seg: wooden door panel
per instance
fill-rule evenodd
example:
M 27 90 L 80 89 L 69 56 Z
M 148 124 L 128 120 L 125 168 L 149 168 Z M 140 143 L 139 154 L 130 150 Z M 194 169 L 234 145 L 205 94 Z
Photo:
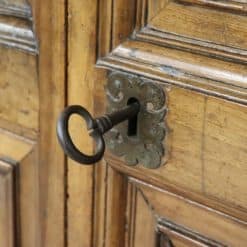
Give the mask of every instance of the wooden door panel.
M 2 194 L 8 193 L 9 202 L 16 207 L 17 232 L 14 238 L 24 246 L 38 246 L 42 242 L 47 245 L 56 246 L 90 245 L 95 240 L 95 246 L 138 246 L 169 245 L 170 241 L 179 246 L 208 246 L 216 244 L 241 244 L 245 241 L 246 199 L 245 185 L 246 177 L 245 167 L 246 153 L 246 37 L 246 3 L 242 1 L 209 1 L 191 0 L 183 1 L 151 0 L 81 1 L 31 1 L 36 24 L 35 28 L 40 38 L 39 57 L 37 51 L 37 39 L 33 31 L 32 11 L 30 5 L 24 0 L 0 1 L 0 39 L 2 59 L 0 63 L 0 125 L 1 129 L 0 158 L 6 167 L 11 167 L 15 176 L 4 182 Z M 107 73 L 99 72 L 93 67 L 97 59 L 97 65 L 108 69 L 137 74 L 159 83 L 167 94 L 168 112 L 166 119 L 168 130 L 165 144 L 167 151 L 167 164 L 156 170 L 146 170 L 138 166 L 130 168 L 117 157 L 107 154 L 108 166 L 87 169 L 75 166 L 70 160 L 66 169 L 63 155 L 55 139 L 55 121 L 66 102 L 83 104 L 99 113 L 103 113 L 105 101 L 103 86 Z M 80 139 L 82 146 L 91 150 L 92 144 Z M 137 178 L 151 184 L 146 186 L 127 176 Z M 201 223 L 188 217 L 191 213 L 201 219 Z M 37 223 L 39 216 L 39 202 L 41 207 L 41 224 Z M 15 183 L 15 190 L 6 190 L 6 183 L 11 187 Z M 212 222 L 212 230 L 203 226 Z M 174 206 L 181 210 L 172 211 Z M 214 210 L 202 205 L 211 206 Z
M 106 13 L 99 16 L 100 20 L 99 38 L 101 41 L 98 47 L 100 56 L 97 62 L 98 66 L 102 66 L 109 69 L 116 69 L 139 74 L 168 83 L 175 84 L 212 94 L 229 99 L 246 103 L 246 45 L 244 41 L 246 36 L 245 27 L 246 17 L 239 12 L 233 13 L 220 9 L 216 9 L 208 8 L 196 5 L 182 5 L 181 2 L 173 1 L 157 1 L 150 5 L 150 1 L 139 0 L 136 3 L 136 8 L 132 7 L 135 3 L 129 4 L 131 7 L 126 9 L 135 13 L 136 17 L 134 22 L 130 17 L 124 23 L 114 16 L 121 16 L 127 14 L 120 8 L 115 10 L 112 21 L 104 22 L 103 18 L 107 15 L 111 15 L 112 8 L 105 6 Z M 182 12 L 189 8 L 195 8 L 200 10 L 203 15 L 216 12 L 214 22 L 210 16 L 202 18 L 201 24 L 206 28 L 200 28 L 196 24 L 198 20 L 195 15 L 196 11 L 192 11 L 192 17 L 185 21 L 181 21 Z M 230 39 L 221 42 L 212 41 L 218 37 L 222 38 L 224 32 L 224 37 L 228 36 L 232 39 L 235 38 L 240 42 L 241 48 L 233 47 L 233 45 L 227 43 Z M 181 11 L 167 11 L 171 15 L 170 19 L 171 31 L 162 31 L 162 28 L 169 24 L 169 19 L 166 10 L 170 5 L 181 6 Z M 236 35 L 228 28 L 223 32 L 224 27 L 217 27 L 221 21 L 236 28 Z M 192 33 L 179 35 L 180 21 L 185 25 L 189 25 L 181 31 Z M 232 15 L 238 19 L 234 25 L 228 15 Z M 199 35 L 200 32 L 205 32 L 205 41 L 202 36 L 197 38 L 193 35 Z M 151 23 L 156 20 L 160 25 L 156 27 Z M 118 37 L 123 37 L 117 42 L 112 42 Z M 211 20 L 215 26 L 208 24 Z M 160 23 L 164 14 L 163 24 Z M 218 33 L 216 34 L 210 34 L 209 31 Z M 153 18 L 148 18 L 150 14 Z M 188 20 L 193 23 L 189 24 Z
M 160 34 L 175 36 L 179 40 L 186 42 L 186 38 L 196 41 L 200 44 L 206 45 L 210 42 L 222 48 L 228 48 L 230 52 L 239 49 L 244 53 L 246 50 L 247 45 L 245 37 L 247 33 L 247 28 L 245 24 L 246 17 L 240 13 L 232 13 L 232 11 L 226 11 L 226 8 L 230 9 L 231 5 L 226 3 L 225 4 L 225 9 L 223 3 L 221 9 L 218 4 L 217 8 L 211 4 L 213 8 L 202 7 L 201 5 L 193 4 L 183 4 L 182 2 L 186 3 L 186 1 L 170 1 L 170 3 L 163 8 L 148 24 L 148 28 L 156 30 L 160 32 Z M 247 5 L 243 3 L 243 10 Z
M 162 242 L 166 237 L 176 246 L 243 246 L 246 242 L 246 223 L 213 210 L 167 191 L 163 191 L 157 188 L 145 185 L 140 181 L 133 180 L 130 186 L 136 187 L 130 189 L 132 197 L 128 203 L 132 204 L 126 208 L 134 208 L 135 214 L 128 213 L 126 225 L 130 230 L 127 238 L 129 241 L 129 246 L 155 246 L 154 242 Z M 159 246 L 166 246 L 164 243 Z
M 129 174 L 133 174 L 147 182 L 152 182 L 161 186 L 168 186 L 179 191 L 183 194 L 191 196 L 203 201 L 209 199 L 218 205 L 221 204 L 222 210 L 227 211 L 232 214 L 246 218 L 246 208 L 247 200 L 245 187 L 246 175 L 245 161 L 247 160 L 246 139 L 246 135 L 247 107 L 243 106 L 226 101 L 176 87 L 164 85 L 163 87 L 166 95 L 168 112 L 164 120 L 167 127 L 167 132 L 164 144 L 166 151 L 165 160 L 160 168 L 152 170 L 147 170 L 140 165 L 135 167 L 130 167 L 125 165 L 123 159 L 115 156 L 108 152 L 106 159 L 112 166 L 121 171 Z M 96 108 L 100 111 L 97 114 L 103 113 L 105 96 L 103 91 L 99 91 L 97 95 L 101 95 L 102 99 L 97 101 Z
M 39 89 L 37 64 L 37 40 L 33 31 L 33 23 L 31 7 L 26 1 L 20 0 L 14 1 L 0 1 L 0 51 L 1 55 L 0 64 L 0 136 L 1 195 L 0 202 L 1 207 L 0 238 L 0 246 L 41 246 L 41 237 L 39 197 L 39 165 L 38 156 L 37 139 L 39 128 Z
M 102 181 L 101 186 L 105 184 L 107 188 L 107 200 L 98 198 L 97 203 L 97 216 L 96 220 L 97 226 L 97 234 L 95 239 L 94 246 L 101 246 L 102 242 L 109 246 L 126 246 L 130 247 L 145 246 L 223 246 L 243 246 L 246 242 L 246 222 L 230 216 L 201 204 L 195 202 L 171 192 L 130 177 L 126 177 L 126 175 L 108 167 L 102 174 L 104 179 Z M 105 224 L 105 228 L 101 228 L 99 224 Z M 98 238 L 102 233 L 103 239 Z M 173 245 L 168 245 L 171 241 Z
M 37 155 L 37 151 L 34 143 L 19 137 L 9 132 L 1 130 L 0 133 L 0 162 L 2 170 L 1 177 L 1 224 L 0 228 L 1 230 L 0 241 L 7 241 L 5 246 L 14 246 L 18 243 L 24 246 L 40 246 L 40 231 L 41 233 L 39 218 L 40 220 L 39 195 L 38 169 L 37 164 L 38 159 Z
M 38 89 L 38 84 L 36 67 L 37 65 L 35 56 L 16 50 L 11 50 L 10 48 L 0 47 L 1 56 L 0 65 L 1 76 L 0 83 L 0 126 L 3 128 L 8 129 L 18 134 L 23 133 L 33 138 L 38 129 L 38 112 L 39 108 Z
M 242 1 L 196 1 L 136 0 L 123 4 L 123 1 L 100 1 L 98 44 L 98 55 L 97 66 L 105 68 L 109 71 L 119 71 L 144 78 L 162 86 L 167 97 L 167 115 L 164 120 L 167 126 L 167 134 L 164 143 L 167 163 L 155 170 L 147 170 L 140 165 L 135 167 L 127 166 L 122 158 L 117 157 L 108 152 L 105 157 L 106 167 L 96 169 L 95 220 L 95 246 L 155 246 L 169 246 L 168 237 L 177 246 L 242 246 L 246 241 L 247 198 L 246 189 L 246 154 L 247 90 L 246 57 L 247 53 L 246 34 L 246 3 Z M 95 84 L 94 99 L 94 107 L 96 116 L 104 113 L 106 108 L 106 99 L 103 85 L 108 78 L 103 78 L 101 83 Z M 139 184 L 146 183 L 141 191 L 129 184 L 127 177 L 136 177 Z M 172 202 L 173 195 L 179 200 Z M 99 226 L 104 223 L 103 231 Z M 100 207 L 105 208 L 104 213 Z M 158 186 L 157 190 L 152 186 Z
M 24 1 L 5 1 L 0 3 L 0 50 L 1 54 L 0 67 L 1 78 L 0 79 L 0 127 L 6 129 L 23 136 L 23 135 L 33 139 L 38 131 L 38 118 L 39 104 L 37 62 L 37 42 L 30 19 L 31 17 L 31 7 Z

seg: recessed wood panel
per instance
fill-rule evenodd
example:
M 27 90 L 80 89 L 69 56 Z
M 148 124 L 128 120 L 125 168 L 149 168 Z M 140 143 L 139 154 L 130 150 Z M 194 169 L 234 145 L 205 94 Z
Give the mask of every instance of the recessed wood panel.
M 172 2 L 157 15 L 152 20 L 148 25 L 156 29 L 175 34 L 179 35 L 183 37 L 192 38 L 204 41 L 213 42 L 216 44 L 220 44 L 225 46 L 238 48 L 244 50 L 246 55 L 247 44 L 246 37 L 247 33 L 246 20 L 246 16 L 238 15 L 238 14 L 222 12 L 214 9 L 210 9 L 204 8 L 194 5 L 189 5 L 179 4 L 175 2 Z
M 17 50 L 13 50 L 0 45 L 1 60 L 0 58 L 0 72 L 1 76 L 0 81 L 0 118 L 13 124 L 14 125 L 21 126 L 32 131 L 38 131 L 38 115 L 39 107 L 38 90 L 37 67 L 37 62 L 35 56 Z M 11 127 L 6 124 L 2 127 L 8 128 Z
M 175 246 L 243 246 L 246 241 L 247 199 L 245 185 L 247 179 L 245 165 L 247 158 L 246 139 L 247 106 L 246 67 L 247 58 L 246 27 L 246 1 L 216 1 L 206 0 L 162 1 L 143 0 L 123 2 L 125 1 L 100 1 L 99 16 L 99 53 L 98 65 L 105 68 L 135 74 L 154 81 L 164 87 L 167 97 L 168 106 L 167 125 L 167 141 L 164 145 L 168 151 L 167 164 L 156 170 L 148 170 L 140 166 L 128 167 L 121 158 L 114 156 L 108 152 L 104 157 L 109 166 L 96 168 L 95 202 L 96 206 L 94 227 L 96 231 L 94 235 L 95 246 L 154 246 L 158 229 L 171 239 Z M 94 108 L 96 116 L 105 113 L 105 93 L 102 87 L 106 79 L 102 77 L 94 86 Z M 138 178 L 145 189 L 141 189 L 135 185 L 126 184 L 126 176 Z M 162 225 L 162 220 L 172 223 L 175 228 Z M 161 246 L 170 243 L 160 240 Z
M 130 179 L 130 181 L 134 181 L 134 187 L 136 191 L 128 202 L 135 208 L 135 214 L 131 215 L 127 214 L 127 220 L 126 224 L 131 231 L 129 231 L 129 238 L 135 240 L 129 242 L 130 244 L 125 246 L 133 246 L 137 247 L 142 246 L 154 246 L 155 240 L 159 242 L 163 239 L 157 239 L 157 232 L 161 232 L 166 235 L 168 242 L 172 242 L 176 246 L 240 246 L 244 245 L 247 239 L 246 234 L 247 232 L 246 223 L 230 217 L 208 208 L 200 204 L 197 204 L 182 197 L 180 197 L 172 193 L 144 184 L 140 181 Z M 130 218 L 130 216 L 135 218 Z
M 33 31 L 33 23 L 31 17 L 31 7 L 26 1 L 22 0 L 15 1 L 12 0 L 8 1 L 0 1 L 0 51 L 1 55 L 0 64 L 0 72 L 1 76 L 0 81 L 0 127 L 22 135 L 34 137 L 38 129 L 38 114 L 39 108 L 38 89 L 37 56 L 37 40 Z
M 4 236 L 10 238 L 11 235 L 15 240 L 15 244 L 19 244 L 26 247 L 41 246 L 40 238 L 41 230 L 40 226 L 39 189 L 38 161 L 37 148 L 35 143 L 22 137 L 0 129 L 0 137 L 1 141 L 0 148 L 0 208 L 1 206 L 0 215 L 1 219 L 0 220 L 0 245 L 2 238 L 2 230 L 6 232 Z M 2 227 L 2 220 L 8 221 L 3 228 Z M 10 219 L 10 217 L 14 217 L 14 219 Z M 9 247 L 13 245 L 5 245 Z M 4 216 L 2 217 L 2 212 Z M 10 216 L 12 214 L 15 216 Z
M 170 90 L 168 98 L 170 103 L 169 112 L 167 120 L 170 131 L 170 135 L 168 134 L 171 144 L 170 159 L 165 167 L 162 168 L 166 177 L 178 182 L 185 188 L 189 184 L 203 193 L 213 195 L 219 199 L 227 201 L 237 206 L 247 208 L 247 196 L 245 188 L 245 182 L 247 179 L 247 174 L 245 165 L 247 158 L 247 135 L 247 127 L 246 123 L 247 119 L 247 107 L 234 104 L 229 104 L 227 102 L 181 90 Z M 181 177 L 177 176 L 181 171 Z M 167 175 L 171 172 L 175 172 L 169 175 Z
M 247 124 L 247 106 L 236 104 L 190 91 L 173 87 L 165 87 L 167 97 L 168 111 L 166 122 L 168 127 L 167 134 L 167 142 L 163 144 L 167 150 L 167 163 L 158 169 L 148 170 L 140 166 L 132 167 L 128 167 L 121 162 L 116 162 L 116 157 L 112 160 L 113 156 L 110 156 L 111 164 L 118 169 L 135 174 L 143 175 L 142 178 L 147 181 L 155 181 L 161 184 L 179 188 L 183 191 L 195 192 L 206 198 L 210 198 L 222 204 L 223 207 L 242 208 L 242 212 L 246 215 L 247 203 L 247 196 L 245 186 L 247 178 L 246 166 L 245 165 L 247 158 Z

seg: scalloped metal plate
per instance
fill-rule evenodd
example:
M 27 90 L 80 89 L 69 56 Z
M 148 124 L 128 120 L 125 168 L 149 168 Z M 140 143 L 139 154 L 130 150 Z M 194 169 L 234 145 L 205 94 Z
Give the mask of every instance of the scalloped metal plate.
M 105 140 L 108 148 L 115 155 L 124 157 L 126 164 L 133 166 L 134 165 L 141 164 L 147 168 L 158 168 L 161 164 L 162 158 L 165 152 L 163 143 L 166 133 L 165 123 L 164 119 L 167 111 L 166 108 L 166 98 L 163 89 L 158 85 L 152 82 L 139 77 L 123 73 L 114 72 L 109 75 L 107 84 L 105 88 L 107 99 L 107 112 L 110 113 L 121 109 L 126 106 L 130 98 L 135 98 L 141 103 L 141 109 L 138 115 L 137 130 L 136 136 L 128 136 L 128 120 L 116 126 L 105 135 Z

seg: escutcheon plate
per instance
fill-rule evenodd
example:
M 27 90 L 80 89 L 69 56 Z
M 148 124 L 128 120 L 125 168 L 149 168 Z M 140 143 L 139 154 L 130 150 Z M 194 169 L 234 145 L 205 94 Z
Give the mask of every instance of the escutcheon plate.
M 141 109 L 138 115 L 136 136 L 128 136 L 128 120 L 116 126 L 105 135 L 105 140 L 108 148 L 115 155 L 124 157 L 125 161 L 128 165 L 134 165 L 141 164 L 147 168 L 158 168 L 161 164 L 162 156 L 163 158 L 165 152 L 163 143 L 166 133 L 165 123 L 164 119 L 167 111 L 166 106 L 166 98 L 163 89 L 158 85 L 148 80 L 132 75 L 116 72 L 114 72 L 109 75 L 107 84 L 105 88 L 107 99 L 107 112 L 110 113 L 120 110 L 127 105 L 130 98 L 138 100 L 141 106 Z

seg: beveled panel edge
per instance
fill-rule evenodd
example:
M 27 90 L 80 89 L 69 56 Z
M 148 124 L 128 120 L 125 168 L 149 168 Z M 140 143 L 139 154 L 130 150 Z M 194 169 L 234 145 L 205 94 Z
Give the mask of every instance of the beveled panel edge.
M 185 37 L 181 35 L 169 32 L 165 32 L 154 27 L 149 24 L 148 0 L 135 0 L 136 7 L 136 11 L 135 26 L 133 33 L 129 34 L 129 38 L 135 40 L 139 40 L 143 42 L 149 42 L 161 46 L 169 46 L 178 49 L 186 50 L 193 53 L 197 53 L 202 54 L 206 56 L 213 57 L 217 57 L 223 59 L 241 63 L 247 64 L 247 50 L 234 47 L 226 46 L 218 44 L 205 40 L 199 40 L 192 37 Z M 101 29 L 106 30 L 108 33 L 103 35 L 108 37 L 107 41 L 109 42 L 109 38 L 114 39 L 115 34 L 111 31 L 114 26 L 114 18 L 112 18 L 111 23 L 104 23 L 99 29 L 98 36 L 98 40 L 102 39 Z M 98 54 L 102 54 L 106 55 L 106 51 L 102 52 L 100 51 L 105 49 L 103 49 L 99 43 Z M 195 6 L 195 2 L 201 2 L 200 0 L 189 0 L 187 1 L 192 2 Z M 108 7 L 106 15 L 109 16 L 111 15 L 111 11 Z M 224 2 L 223 6 L 230 6 L 232 5 L 221 0 L 221 2 Z M 209 0 L 210 4 L 218 4 L 218 0 L 217 2 Z M 99 24 L 102 17 L 99 10 Z M 241 4 L 243 1 L 230 1 Z M 182 0 L 179 2 L 186 2 L 187 0 Z M 108 50 L 109 54 L 112 51 Z M 103 41 L 105 38 L 103 36 Z
M 0 161 L 2 161 L 10 164 L 14 166 L 15 166 L 19 163 L 20 163 L 31 153 L 32 153 L 37 144 L 37 140 L 33 140 L 11 132 L 7 130 L 0 128 L 0 135 L 1 141 L 6 143 L 6 145 L 0 145 Z
M 136 19 L 136 28 L 131 37 L 135 40 L 139 40 L 145 42 L 150 42 L 157 45 L 164 46 L 168 46 L 173 47 L 178 49 L 187 50 L 191 52 L 202 54 L 206 56 L 211 56 L 234 61 L 247 64 L 247 50 L 237 48 L 218 44 L 205 40 L 198 40 L 192 37 L 185 37 L 181 35 L 174 33 L 166 32 L 157 29 L 149 24 L 148 4 L 147 0 L 136 0 L 138 4 L 139 8 L 137 8 Z M 236 1 L 234 0 L 229 3 L 222 0 L 218 1 L 214 1 L 208 0 L 209 1 L 193 0 L 179 0 L 178 2 L 191 4 L 196 5 L 200 3 L 204 5 L 208 5 L 215 7 L 222 7 L 218 9 L 221 11 L 225 8 L 232 10 L 239 10 L 247 12 L 247 3 L 243 5 L 242 1 Z M 234 6 L 237 4 L 238 7 Z M 173 2 L 176 0 L 172 0 Z
M 204 215 L 204 220 L 209 220 L 209 222 L 218 222 L 221 226 L 225 225 L 229 231 L 229 226 L 236 226 L 242 232 L 246 233 L 246 229 L 247 223 L 244 218 L 240 218 L 233 216 L 221 211 L 220 208 L 213 208 L 209 206 L 204 202 L 199 202 L 195 201 L 190 198 L 182 196 L 166 189 L 161 188 L 138 179 L 132 177 L 128 177 L 128 181 L 134 185 L 141 194 L 143 197 L 144 201 L 148 202 L 148 205 L 152 208 L 154 208 L 154 215 L 159 223 L 161 219 L 172 220 L 174 216 L 174 212 L 169 215 L 170 212 L 166 211 L 164 207 L 170 204 L 177 208 L 178 205 L 180 205 L 180 212 L 182 217 L 187 217 L 187 222 L 180 222 L 180 217 L 176 219 L 176 224 L 187 227 L 183 229 L 193 229 L 193 231 L 198 231 L 205 236 L 204 230 L 203 231 L 199 230 L 200 227 L 196 229 L 195 226 L 204 225 L 206 222 L 199 221 L 199 222 L 191 220 L 191 217 L 186 216 L 186 212 L 185 208 L 187 208 L 187 212 L 191 211 L 195 213 L 195 217 L 197 218 L 196 214 L 199 215 Z M 216 232 L 211 230 L 210 238 L 221 242 L 226 240 L 225 237 L 221 238 Z M 211 225 L 216 229 L 222 231 L 221 237 L 226 234 L 223 230 L 216 225 Z M 166 200 L 166 205 L 163 204 L 164 200 L 158 200 L 164 196 L 169 200 Z M 228 240 L 232 240 L 231 236 L 227 235 Z M 235 234 L 239 235 L 239 232 L 235 230 Z M 243 235 L 246 239 L 246 234 Z M 153 193 L 156 192 L 156 195 Z M 209 237 L 209 235 L 206 236 Z
M 33 228 L 35 232 L 35 235 L 29 233 L 23 230 L 23 226 L 30 225 L 29 223 L 35 220 L 34 217 L 29 217 L 33 212 L 29 211 L 39 211 L 36 207 L 36 205 L 30 209 L 26 210 L 27 214 L 24 215 L 23 212 L 25 213 L 25 205 L 24 201 L 28 200 L 28 204 L 35 204 L 39 199 L 37 195 L 34 202 L 31 194 L 35 193 L 39 194 L 35 187 L 35 183 L 38 183 L 37 177 L 38 173 L 30 175 L 31 179 L 36 182 L 33 182 L 28 185 L 29 181 L 24 175 L 28 174 L 27 173 L 27 169 L 31 168 L 31 170 L 35 169 L 37 172 L 37 167 L 32 165 L 35 163 L 29 163 L 33 166 L 31 167 L 28 163 L 31 159 L 36 158 L 37 143 L 11 133 L 6 131 L 2 131 L 0 128 L 0 134 L 6 135 L 9 140 L 7 140 L 7 145 L 9 144 L 12 148 L 12 144 L 14 144 L 12 150 L 4 155 L 4 150 L 1 150 L 3 154 L 0 154 L 0 176 L 1 172 L 5 172 L 5 176 L 12 177 L 12 193 L 11 197 L 13 206 L 13 231 L 12 231 L 14 245 L 19 244 L 26 246 L 27 239 L 34 240 L 32 239 L 36 239 L 32 242 L 39 243 L 41 242 L 36 240 L 40 233 L 40 229 Z M 3 169 L 1 170 L 1 164 L 6 164 L 7 169 Z M 35 222 L 39 225 L 38 217 Z M 21 196 L 25 194 L 25 198 Z M 31 244 L 31 240 L 29 243 Z
M 163 83 L 169 84 L 191 90 L 208 95 L 220 98 L 245 105 L 247 105 L 247 89 L 237 86 L 227 84 L 223 82 L 223 83 L 217 80 L 211 80 L 194 75 L 188 75 L 184 74 L 181 78 L 177 69 L 170 66 L 166 69 L 162 70 L 157 67 L 152 66 L 152 60 L 149 64 L 138 61 L 133 60 L 129 58 L 119 56 L 112 52 L 108 56 L 98 59 L 96 66 L 101 68 L 136 74 L 143 77 Z
M 232 0 L 219 0 L 215 1 L 209 0 L 178 0 L 178 1 L 187 3 L 203 5 L 211 7 L 216 7 L 220 9 L 224 9 L 234 11 L 238 11 L 246 13 L 247 11 L 247 3 L 244 3 L 244 1 Z
M 176 236 L 183 239 L 187 240 L 189 242 L 200 245 L 211 246 L 225 246 L 217 241 L 206 237 L 197 232 L 195 232 L 191 229 L 187 229 L 187 228 L 181 225 L 178 225 L 172 221 L 168 219 L 161 217 L 157 220 L 157 235 L 161 234 L 167 236 L 170 240 L 172 243 L 172 239 L 169 238 L 171 233 L 172 236 Z
M 195 53 L 196 54 L 201 54 L 206 56 L 218 58 L 240 63 L 247 64 L 247 50 L 244 50 L 232 47 L 225 46 L 202 40 L 198 40 L 193 38 L 188 37 L 184 37 L 180 35 L 174 33 L 164 32 L 154 28 L 156 27 L 146 26 L 139 31 L 134 34 L 134 39 L 139 41 L 146 42 L 165 47 L 169 47 L 183 50 Z
M 235 219 L 241 222 L 247 222 L 247 212 L 245 209 L 233 206 L 229 204 L 223 204 L 219 201 L 212 198 L 207 195 L 202 195 L 199 193 L 186 189 L 170 183 L 166 181 L 161 181 L 154 176 L 148 176 L 144 171 L 137 168 L 136 167 L 126 166 L 124 162 L 106 150 L 105 159 L 108 165 L 115 170 L 120 173 L 126 175 L 129 181 L 135 183 L 140 183 L 149 187 L 155 187 L 159 190 L 163 190 L 189 201 L 194 202 L 192 203 L 203 205 L 203 207 L 210 208 L 218 212 L 223 215 L 227 215 L 227 217 Z
M 2 159 L 0 159 L 0 175 L 6 176 L 7 175 L 11 173 L 12 173 L 14 165 L 15 165 L 15 162 L 13 161 L 9 161 Z
M 132 73 L 143 76 L 150 79 L 156 80 L 160 82 L 167 83 L 192 90 L 209 95 L 246 105 L 247 103 L 247 92 L 245 88 L 238 87 L 237 85 L 225 83 L 216 79 L 204 81 L 203 83 L 199 82 L 204 78 L 197 77 L 197 81 L 185 80 L 176 77 L 173 72 L 176 71 L 170 66 L 166 72 L 153 68 L 148 68 L 150 65 L 124 58 L 116 54 L 117 49 L 121 48 L 121 47 L 124 42 L 113 50 L 109 47 L 106 49 L 100 45 L 98 45 L 97 52 L 97 59 L 96 66 L 106 69 Z M 194 54 L 200 55 L 206 58 L 218 59 L 235 64 L 243 65 L 247 64 L 246 50 L 241 50 L 236 48 L 228 47 L 212 44 L 209 42 L 190 39 L 186 39 L 178 35 L 160 32 L 148 26 L 148 0 L 136 0 L 136 10 L 135 31 L 128 37 L 130 38 L 126 40 L 143 42 L 144 45 L 155 45 L 166 48 L 172 48 Z M 111 32 L 114 20 L 110 20 L 112 22 L 103 24 L 107 27 L 100 27 L 98 33 L 98 43 L 101 44 L 109 43 L 114 33 Z M 107 8 L 105 15 L 111 15 L 111 9 Z M 99 10 L 99 23 L 102 18 Z M 105 31 L 103 37 L 102 34 L 101 29 Z M 170 71 L 172 74 L 165 73 Z M 163 38 L 164 34 L 167 38 Z

